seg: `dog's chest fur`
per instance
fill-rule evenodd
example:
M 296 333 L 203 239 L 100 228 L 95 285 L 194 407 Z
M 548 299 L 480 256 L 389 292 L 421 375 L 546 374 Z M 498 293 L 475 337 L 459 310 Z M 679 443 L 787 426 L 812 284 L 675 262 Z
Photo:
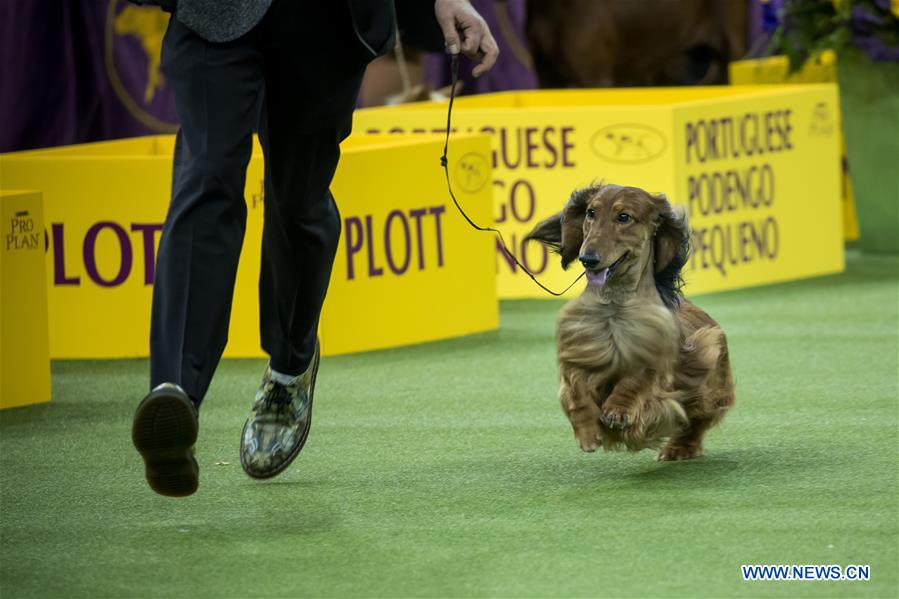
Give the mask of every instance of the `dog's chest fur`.
M 560 366 L 588 370 L 592 378 L 598 377 L 607 380 L 630 376 L 638 376 L 648 371 L 666 371 L 676 361 L 680 338 L 679 325 L 673 312 L 661 304 L 633 301 L 616 304 L 600 302 L 596 296 L 588 291 L 565 306 L 560 314 L 557 325 L 558 357 Z

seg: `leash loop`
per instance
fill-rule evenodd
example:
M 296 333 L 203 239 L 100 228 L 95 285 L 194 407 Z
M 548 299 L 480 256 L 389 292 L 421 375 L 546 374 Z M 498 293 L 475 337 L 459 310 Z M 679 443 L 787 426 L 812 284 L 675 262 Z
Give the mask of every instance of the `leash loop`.
M 540 282 L 532 272 L 520 262 L 518 258 L 508 248 L 501 232 L 497 228 L 478 226 L 467 214 L 456 199 L 451 184 L 448 166 L 448 148 L 451 129 L 451 119 L 459 71 L 459 55 L 454 53 L 451 57 L 451 86 L 447 116 L 446 137 L 444 149 L 440 161 L 445 173 L 449 195 L 458 211 L 475 230 L 495 233 L 505 254 L 513 260 L 514 264 L 524 272 L 539 287 L 551 295 L 558 297 L 567 293 L 586 273 L 581 273 L 570 285 L 560 292 L 553 291 Z

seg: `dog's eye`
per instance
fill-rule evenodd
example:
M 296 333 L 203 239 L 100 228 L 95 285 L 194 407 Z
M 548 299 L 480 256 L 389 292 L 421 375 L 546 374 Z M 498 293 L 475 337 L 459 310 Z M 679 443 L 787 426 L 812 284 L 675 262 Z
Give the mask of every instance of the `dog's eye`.
M 623 212 L 618 214 L 617 219 L 618 222 L 623 224 L 631 221 L 631 216 L 628 214 Z
M 595 210 L 591 208 L 588 208 L 586 212 L 586 217 L 592 220 L 595 216 Z

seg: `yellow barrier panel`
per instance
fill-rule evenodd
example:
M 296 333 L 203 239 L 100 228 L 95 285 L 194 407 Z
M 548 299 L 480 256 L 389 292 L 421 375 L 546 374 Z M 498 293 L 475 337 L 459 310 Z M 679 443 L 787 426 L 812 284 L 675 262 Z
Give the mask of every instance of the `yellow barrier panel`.
M 792 74 L 789 73 L 789 62 L 786 56 L 780 55 L 757 59 L 736 61 L 729 64 L 729 76 L 731 83 L 739 85 L 768 84 L 829 83 L 837 83 L 836 64 L 836 54 L 832 51 L 827 51 L 818 55 L 815 59 L 807 61 L 801 70 Z M 845 239 L 851 241 L 858 240 L 860 235 L 849 172 L 845 170 L 845 161 L 842 183 L 843 215 L 843 231 Z M 845 144 L 841 132 L 840 139 L 841 154 L 845 160 L 846 153 Z
M 832 51 L 826 51 L 805 63 L 801 69 L 793 73 L 789 73 L 789 61 L 786 55 L 776 55 L 763 58 L 734 61 L 729 64 L 729 78 L 732 84 L 739 85 L 779 84 L 836 83 L 836 54 Z
M 2 226 L 2 244 L 0 248 L 0 409 L 47 402 L 51 400 L 50 365 L 48 341 L 47 296 L 44 251 L 44 223 L 41 194 L 37 192 L 2 190 L 0 194 L 0 222 Z
M 374 138 L 363 136 L 347 139 L 332 188 L 341 211 L 343 231 L 320 327 L 323 354 L 329 355 L 416 343 L 495 329 L 499 325 L 491 238 L 472 231 L 451 209 L 439 163 L 442 140 L 418 136 Z M 44 193 L 48 226 L 50 353 L 53 358 L 103 358 L 148 355 L 150 301 L 155 271 L 155 255 L 170 193 L 173 140 L 169 135 L 3 155 L 0 159 L 4 184 L 40 188 Z M 257 292 L 262 228 L 262 158 L 257 144 L 248 170 L 247 185 L 248 223 L 238 274 L 226 357 L 260 357 Z M 479 220 L 489 222 L 493 214 L 489 184 L 458 196 Z M 487 164 L 490 151 L 489 139 L 481 134 L 458 139 L 459 156 L 479 157 Z M 480 176 L 490 180 L 489 166 Z
M 494 150 L 487 165 L 494 168 L 495 218 L 514 252 L 549 286 L 561 290 L 578 274 L 561 270 L 557 259 L 537 244 L 523 245 L 523 237 L 539 220 L 558 212 L 573 189 L 601 180 L 663 192 L 689 210 L 694 231 L 695 254 L 686 273 L 688 293 L 718 291 L 837 272 L 843 269 L 838 138 L 839 106 L 835 85 L 585 90 L 554 90 L 504 93 L 459 99 L 453 123 L 457 131 L 491 133 Z M 434 102 L 357 111 L 356 131 L 372 133 L 438 133 L 445 130 L 446 103 Z M 496 261 L 500 298 L 546 297 L 497 250 Z M 452 172 L 456 189 L 465 189 L 466 170 Z M 462 156 L 465 152 L 450 141 L 451 155 Z

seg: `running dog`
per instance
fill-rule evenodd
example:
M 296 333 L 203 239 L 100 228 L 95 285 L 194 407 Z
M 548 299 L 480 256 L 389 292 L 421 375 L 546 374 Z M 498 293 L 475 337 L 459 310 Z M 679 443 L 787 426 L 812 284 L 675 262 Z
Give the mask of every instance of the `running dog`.
M 734 402 L 734 388 L 725 335 L 721 327 L 705 312 L 683 298 L 681 272 L 689 257 L 690 235 L 683 209 L 674 209 L 664 195 L 653 195 L 641 189 L 600 183 L 574 192 L 561 212 L 539 223 L 526 239 L 542 242 L 560 255 L 563 269 L 578 259 L 586 271 L 587 285 L 584 292 L 564 306 L 557 321 L 557 352 L 560 381 L 559 399 L 581 449 L 586 452 L 624 447 L 631 451 L 662 447 L 658 460 L 684 460 L 702 455 L 704 433 L 718 422 Z

